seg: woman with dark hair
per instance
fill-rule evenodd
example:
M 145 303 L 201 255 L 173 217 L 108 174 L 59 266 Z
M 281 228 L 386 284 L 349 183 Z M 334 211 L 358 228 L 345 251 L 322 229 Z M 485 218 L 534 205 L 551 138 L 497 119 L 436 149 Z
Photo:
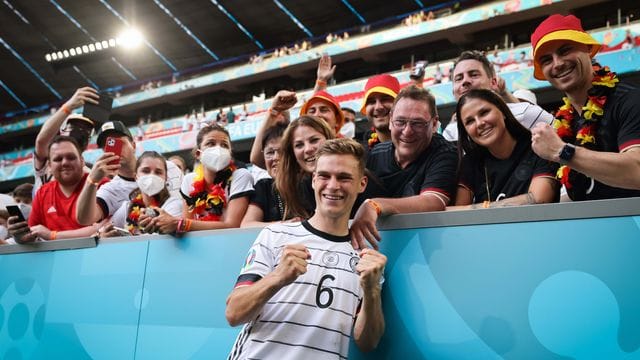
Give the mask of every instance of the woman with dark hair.
M 324 120 L 318 117 L 308 115 L 304 115 L 291 122 L 285 131 L 281 141 L 280 158 L 277 169 L 276 187 L 284 202 L 286 217 L 295 217 L 308 218 L 313 214 L 315 207 L 315 199 L 311 185 L 311 176 L 315 168 L 315 155 L 319 147 L 327 140 L 335 138 L 335 133 Z
M 558 201 L 559 187 L 555 175 L 558 165 L 540 158 L 531 150 L 531 133 L 517 121 L 500 96 L 488 89 L 473 89 L 459 99 L 456 110 L 458 133 L 459 131 L 458 150 L 461 161 L 459 168 L 459 181 L 455 205 L 471 205 L 470 208 L 483 207 L 493 207 L 545 203 Z
M 196 139 L 197 146 L 194 150 L 194 157 L 201 163 L 195 167 L 194 172 L 184 176 L 180 191 L 186 203 L 186 211 L 182 218 L 172 216 L 161 211 L 160 216 L 154 218 L 152 224 L 160 229 L 161 233 L 180 233 L 197 230 L 207 230 L 239 227 L 249 204 L 249 198 L 254 190 L 252 177 L 248 170 L 236 167 L 232 159 L 231 142 L 228 131 L 215 123 L 202 128 L 198 133 Z
M 159 214 L 159 208 L 172 216 L 181 216 L 183 212 L 183 200 L 177 196 L 171 196 L 167 187 L 167 163 L 165 157 L 154 151 L 145 151 L 136 161 L 136 182 L 138 186 L 129 196 L 130 200 L 124 203 L 114 214 L 111 221 L 114 227 L 127 229 L 131 235 L 138 235 L 142 233 L 151 233 L 157 230 L 149 226 L 153 217 Z M 115 235 L 107 225 L 105 229 L 106 236 Z

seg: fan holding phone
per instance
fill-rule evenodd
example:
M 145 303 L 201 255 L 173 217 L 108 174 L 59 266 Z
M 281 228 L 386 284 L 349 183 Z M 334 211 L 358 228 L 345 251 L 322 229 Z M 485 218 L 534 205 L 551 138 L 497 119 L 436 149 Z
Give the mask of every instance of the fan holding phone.
M 84 162 L 81 155 L 81 148 L 75 139 L 69 136 L 63 136 L 59 135 L 54 138 L 49 146 L 49 166 L 54 179 L 41 187 L 36 194 L 32 202 L 32 209 L 30 215 L 24 216 L 18 208 L 11 207 L 7 208 L 11 215 L 8 220 L 8 230 L 17 242 L 25 243 L 40 240 L 51 240 L 93 236 L 97 229 L 92 225 L 84 227 L 75 221 L 75 216 L 77 200 L 87 175 L 83 171 Z

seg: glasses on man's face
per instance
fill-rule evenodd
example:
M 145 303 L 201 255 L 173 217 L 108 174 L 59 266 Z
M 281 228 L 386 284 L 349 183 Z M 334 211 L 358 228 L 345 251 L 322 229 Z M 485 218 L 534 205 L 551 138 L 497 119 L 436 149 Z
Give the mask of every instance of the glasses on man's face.
M 429 121 L 411 120 L 407 120 L 399 119 L 397 120 L 393 120 L 391 121 L 394 127 L 398 128 L 396 129 L 404 130 L 407 125 L 410 126 L 411 129 L 415 131 L 422 131 L 427 129 L 429 125 Z
M 268 148 L 263 151 L 265 159 L 268 160 L 273 160 L 279 153 L 280 149 L 274 149 Z

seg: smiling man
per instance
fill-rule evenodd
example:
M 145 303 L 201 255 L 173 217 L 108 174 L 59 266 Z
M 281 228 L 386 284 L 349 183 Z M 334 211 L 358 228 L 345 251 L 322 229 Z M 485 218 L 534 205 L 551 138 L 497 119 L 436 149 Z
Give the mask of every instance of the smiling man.
M 228 359 L 271 358 L 304 359 L 335 358 L 347 358 L 350 336 L 361 350 L 367 351 L 376 347 L 385 327 L 381 303 L 381 286 L 386 257 L 373 249 L 367 249 L 357 252 L 351 245 L 348 226 L 349 214 L 358 194 L 363 191 L 368 182 L 364 172 L 364 148 L 352 139 L 327 140 L 318 151 L 312 182 L 316 201 L 315 213 L 308 221 L 268 225 L 260 234 L 251 248 L 235 287 L 227 301 L 226 318 L 232 326 L 246 323 L 231 351 Z
M 19 222 L 17 217 L 8 218 L 10 232 L 18 242 L 24 243 L 39 240 L 52 240 L 91 236 L 96 233 L 96 229 L 93 225 L 84 227 L 74 220 L 78 198 L 88 174 L 83 172 L 84 161 L 81 155 L 82 149 L 75 139 L 69 136 L 57 135 L 51 142 L 48 149 L 49 166 L 54 179 L 41 186 L 37 192 L 32 202 L 32 209 L 27 222 Z
M 592 66 L 592 59 L 602 46 L 596 40 L 583 30 L 580 20 L 573 15 L 565 16 L 556 14 L 549 17 L 540 24 L 531 36 L 534 58 L 534 75 L 537 79 L 550 81 L 551 85 L 565 94 L 564 105 L 558 110 L 553 126 L 540 124 L 532 129 L 532 146 L 535 153 L 542 158 L 562 164 L 558 174 L 572 200 L 586 200 L 640 196 L 640 91 L 626 84 L 620 83 L 615 73 L 597 63 Z
M 456 171 L 458 159 L 455 147 L 441 136 L 433 131 L 438 119 L 434 96 L 427 90 L 413 86 L 401 89 L 390 112 L 391 120 L 389 126 L 392 141 L 376 145 L 369 154 L 367 167 L 376 177 L 386 190 L 386 197 L 369 199 L 360 206 L 355 216 L 351 229 L 352 235 L 360 247 L 364 246 L 366 238 L 375 248 L 380 238 L 375 225 L 377 218 L 381 215 L 444 210 L 449 203 L 452 195 L 456 188 Z
M 365 134 L 365 144 L 370 150 L 377 144 L 386 142 L 391 140 L 391 135 L 389 125 L 391 108 L 400 89 L 399 81 L 394 77 L 388 74 L 382 74 L 371 77 L 365 84 L 363 102 L 360 112 L 366 115 L 373 129 Z

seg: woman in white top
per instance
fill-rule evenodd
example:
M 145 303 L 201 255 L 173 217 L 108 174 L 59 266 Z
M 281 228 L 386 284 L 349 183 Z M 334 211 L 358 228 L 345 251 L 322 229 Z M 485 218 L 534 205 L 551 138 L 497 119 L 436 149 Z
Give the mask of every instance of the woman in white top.
M 137 159 L 136 168 L 136 182 L 138 187 L 130 193 L 129 200 L 123 204 L 114 214 L 110 222 L 117 228 L 125 229 L 132 235 L 155 232 L 155 228 L 149 226 L 153 217 L 158 215 L 161 210 L 173 216 L 182 216 L 184 202 L 179 196 L 171 195 L 167 187 L 167 162 L 162 155 L 154 151 L 146 151 Z
M 181 193 L 186 203 L 185 211 L 181 218 L 169 215 L 162 212 L 160 216 L 153 219 L 152 224 L 160 229 L 160 233 L 182 233 L 187 231 L 232 228 L 238 228 L 249 206 L 249 198 L 254 190 L 252 177 L 248 170 L 236 167 L 232 159 L 230 135 L 226 129 L 216 124 L 211 124 L 201 129 L 196 137 L 197 146 L 194 150 L 194 156 L 200 163 L 193 172 L 184 177 L 181 188 Z

